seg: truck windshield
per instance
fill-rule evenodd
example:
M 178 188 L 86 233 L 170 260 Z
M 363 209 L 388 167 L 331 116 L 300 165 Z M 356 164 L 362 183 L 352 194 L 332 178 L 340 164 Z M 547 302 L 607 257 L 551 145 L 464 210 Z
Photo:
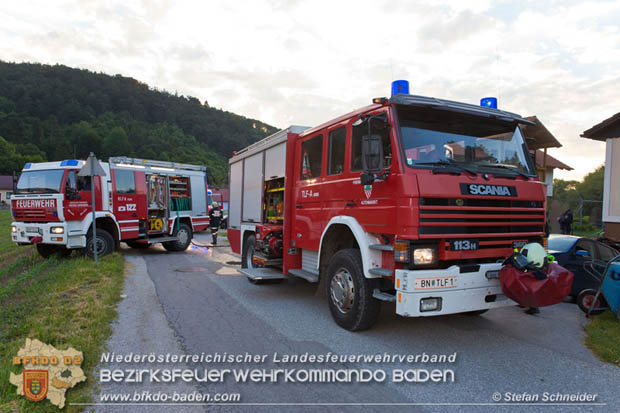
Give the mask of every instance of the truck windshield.
M 411 167 L 424 167 L 445 166 L 450 164 L 471 170 L 483 172 L 494 172 L 500 170 L 504 173 L 527 175 L 534 175 L 528 160 L 524 140 L 519 128 L 510 123 L 500 122 L 454 114 L 442 114 L 434 116 L 423 117 L 410 111 L 399 110 L 399 119 L 403 149 L 407 165 Z
M 58 169 L 54 170 L 47 170 L 27 171 L 22 173 L 17 184 L 16 194 L 36 193 L 59 193 L 60 191 L 64 169 Z

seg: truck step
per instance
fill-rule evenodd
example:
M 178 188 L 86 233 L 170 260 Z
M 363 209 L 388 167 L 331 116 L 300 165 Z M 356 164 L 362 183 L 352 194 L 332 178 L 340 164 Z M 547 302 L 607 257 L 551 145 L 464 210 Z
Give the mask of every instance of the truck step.
M 371 249 L 383 251 L 393 251 L 394 249 L 395 248 L 391 245 L 377 244 L 370 244 L 369 247 Z
M 177 241 L 177 237 L 172 237 L 168 236 L 166 237 L 162 237 L 150 238 L 142 240 L 136 241 L 136 242 L 140 243 L 149 244 L 153 244 L 157 243 L 173 241 Z
M 256 281 L 269 280 L 281 280 L 286 278 L 282 272 L 272 268 L 244 268 L 242 269 L 238 269 L 239 272 L 245 275 L 252 280 Z
M 314 274 L 304 270 L 300 269 L 292 269 L 288 271 L 291 275 L 302 278 L 306 280 L 311 283 L 317 283 L 319 280 L 319 276 L 318 274 Z
M 390 277 L 393 275 L 393 271 L 389 269 L 381 268 L 372 268 L 368 270 L 371 275 L 386 277 Z
M 396 296 L 383 292 L 378 289 L 374 289 L 373 292 L 373 297 L 379 300 L 389 302 L 395 302 L 396 300 Z

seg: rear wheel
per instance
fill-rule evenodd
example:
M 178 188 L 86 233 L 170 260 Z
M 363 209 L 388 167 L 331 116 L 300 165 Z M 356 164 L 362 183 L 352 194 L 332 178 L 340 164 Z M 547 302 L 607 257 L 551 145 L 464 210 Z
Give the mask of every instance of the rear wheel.
M 243 250 L 242 256 L 242 260 L 241 264 L 242 268 L 254 268 L 253 259 L 255 252 L 255 235 L 251 233 L 246 239 Z
M 177 241 L 164 242 L 162 244 L 166 250 L 175 252 L 179 251 L 183 251 L 187 249 L 191 242 L 193 235 L 191 228 L 186 223 L 180 223 L 178 228 L 173 235 L 177 237 Z
M 95 249 L 96 247 L 98 257 L 104 256 L 113 252 L 115 248 L 115 242 L 113 237 L 106 231 L 102 229 L 96 229 L 96 237 L 93 237 L 93 233 L 91 228 L 87 235 L 85 252 L 87 256 L 93 258 Z
M 591 289 L 587 289 L 580 292 L 577 297 L 576 300 L 579 307 L 583 312 L 587 314 L 590 308 L 593 307 L 589 314 L 595 315 L 600 314 L 605 311 L 607 305 L 601 293 L 592 307 L 596 293 L 596 290 Z
M 328 298 L 328 304 L 334 321 L 340 326 L 351 331 L 357 331 L 370 328 L 377 320 L 380 312 L 381 302 L 373 297 L 373 281 L 364 277 L 361 255 L 358 249 L 346 249 L 337 252 L 330 260 L 327 272 L 326 286 Z
M 243 247 L 241 266 L 243 268 L 250 269 L 255 267 L 253 263 L 253 258 L 255 254 L 255 235 L 253 234 L 247 237 Z M 248 281 L 253 284 L 259 284 L 264 283 L 264 280 L 258 280 L 248 277 L 247 276 Z
M 151 245 L 147 243 L 140 242 L 134 241 L 126 241 L 126 244 L 130 247 L 134 249 L 148 249 Z

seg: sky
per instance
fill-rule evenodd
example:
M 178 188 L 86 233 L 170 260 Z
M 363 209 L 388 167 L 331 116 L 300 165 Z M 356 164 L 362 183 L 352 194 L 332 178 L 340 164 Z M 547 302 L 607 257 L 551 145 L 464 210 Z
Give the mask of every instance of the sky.
M 564 146 L 547 152 L 575 169 L 571 171 L 555 171 L 555 178 L 578 180 L 604 162 L 605 144 L 578 137 L 585 130 L 620 111 L 620 1 L 434 0 L 430 1 L 366 0 L 320 0 L 304 1 L 289 0 L 185 1 L 150 0 L 138 1 L 48 0 L 0 3 L 0 60 L 64 65 L 135 78 L 153 87 L 208 101 L 209 105 L 283 128 L 293 124 L 313 126 L 370 103 L 372 97 L 389 96 L 391 80 L 409 79 L 411 93 L 477 104 L 485 96 L 498 96 L 500 108 L 526 116 L 536 115 Z

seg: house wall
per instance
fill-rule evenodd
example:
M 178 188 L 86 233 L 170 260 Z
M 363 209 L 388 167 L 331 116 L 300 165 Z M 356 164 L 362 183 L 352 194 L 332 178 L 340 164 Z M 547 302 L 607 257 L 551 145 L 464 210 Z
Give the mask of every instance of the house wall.
M 620 187 L 620 137 L 606 140 L 606 150 L 605 175 L 603 197 L 603 221 L 606 223 L 616 223 L 620 224 L 620 190 L 616 190 Z
M 605 236 L 608 238 L 615 240 L 620 241 L 620 223 L 610 222 L 605 222 L 604 228 Z
M 12 191 L 12 189 L 0 189 L 0 207 L 3 203 L 4 200 L 7 205 L 9 204 L 9 200 L 7 198 L 7 193 L 13 192 Z
M 547 189 L 547 197 L 553 196 L 553 171 L 554 169 L 550 167 L 544 168 L 541 166 L 537 166 L 537 172 L 539 180 L 545 184 Z

